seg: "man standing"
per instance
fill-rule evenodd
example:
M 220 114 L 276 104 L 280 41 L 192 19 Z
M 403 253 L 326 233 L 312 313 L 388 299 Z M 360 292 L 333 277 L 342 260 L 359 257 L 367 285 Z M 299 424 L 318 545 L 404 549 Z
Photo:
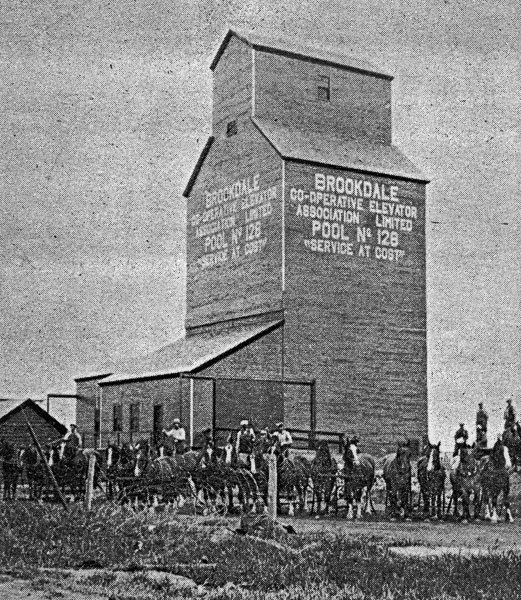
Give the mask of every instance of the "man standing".
M 184 454 L 186 447 L 186 434 L 185 430 L 181 425 L 180 419 L 176 418 L 173 421 L 173 425 L 171 429 L 167 431 L 168 430 L 163 429 L 162 432 L 166 437 L 167 456 L 171 448 L 176 454 Z
M 64 435 L 63 440 L 72 449 L 77 450 L 82 448 L 82 439 L 79 433 L 75 424 L 70 424 L 70 431 Z
M 516 415 L 514 407 L 512 405 L 512 399 L 507 399 L 507 406 L 504 413 L 504 418 L 505 422 L 504 429 L 506 430 L 511 428 L 515 425 L 516 421 Z
M 487 412 L 483 408 L 483 404 L 481 401 L 478 406 L 479 407 L 476 416 L 476 442 L 478 447 L 483 448 L 487 448 L 487 442 L 488 416 Z
M 289 450 L 292 445 L 292 438 L 290 432 L 283 426 L 285 425 L 281 422 L 276 424 L 276 430 L 274 433 L 278 438 L 281 450 L 282 455 L 286 457 L 289 455 Z
M 247 464 L 249 455 L 253 453 L 253 444 L 255 440 L 255 434 L 248 420 L 242 420 L 240 424 L 240 428 L 237 434 L 236 445 L 236 451 L 238 460 Z
M 457 456 L 460 448 L 466 446 L 468 439 L 468 432 L 465 427 L 463 423 L 460 423 L 459 429 L 456 432 L 454 436 L 455 442 L 455 447 L 454 451 L 453 456 Z

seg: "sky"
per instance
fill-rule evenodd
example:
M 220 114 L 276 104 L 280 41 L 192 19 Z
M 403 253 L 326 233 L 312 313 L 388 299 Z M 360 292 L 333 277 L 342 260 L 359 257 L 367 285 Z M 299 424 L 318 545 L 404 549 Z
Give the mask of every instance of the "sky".
M 182 334 L 185 305 L 185 203 L 181 193 L 211 129 L 211 60 L 227 28 L 234 26 L 364 58 L 393 74 L 393 140 L 432 180 L 428 187 L 427 252 L 430 437 L 447 445 L 460 420 L 472 425 L 478 401 L 483 401 L 490 412 L 492 434 L 500 429 L 506 397 L 511 397 L 521 412 L 521 260 L 519 123 L 521 119 L 519 3 L 514 0 L 492 3 L 444 0 L 342 0 L 287 2 L 240 0 L 130 0 L 77 2 L 11 0 L 0 5 L 0 141 L 0 397 L 43 397 L 49 392 L 74 393 L 74 378 L 91 372 L 101 362 L 150 352 Z

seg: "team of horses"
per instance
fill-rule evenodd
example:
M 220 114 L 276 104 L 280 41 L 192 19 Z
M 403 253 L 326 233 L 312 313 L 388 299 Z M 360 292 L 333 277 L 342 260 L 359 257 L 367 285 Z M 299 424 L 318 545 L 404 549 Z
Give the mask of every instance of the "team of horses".
M 341 465 L 333 456 L 327 441 L 318 441 L 313 459 L 283 451 L 276 438 L 258 439 L 246 459 L 241 460 L 230 437 L 223 447 L 217 447 L 209 438 L 202 449 L 178 453 L 162 444 L 154 445 L 148 439 L 132 444 L 109 444 L 106 449 L 97 451 L 95 483 L 110 499 L 140 506 L 161 504 L 179 508 L 191 500 L 203 510 L 230 512 L 239 508 L 244 511 L 263 511 L 267 505 L 269 488 L 269 455 L 275 456 L 277 473 L 277 499 L 287 503 L 289 515 L 306 511 L 318 515 L 339 512 L 339 499 L 344 499 L 346 518 L 359 518 L 374 511 L 372 493 L 377 477 L 375 458 L 359 451 L 357 441 L 344 438 Z M 505 521 L 513 521 L 510 505 L 510 474 L 515 467 L 521 467 L 521 454 L 508 437 L 503 435 L 489 450 L 461 444 L 452 466 L 444 466 L 439 444 L 427 444 L 415 467 L 419 489 L 418 508 L 425 519 L 442 519 L 453 507 L 454 515 L 465 521 L 479 517 L 484 506 L 484 517 L 493 521 L 498 521 L 498 502 L 501 497 Z M 38 500 L 54 495 L 48 473 L 50 468 L 61 491 L 75 500 L 84 496 L 89 457 L 79 449 L 65 442 L 45 448 L 45 466 L 34 445 L 19 449 L 9 442 L 0 440 L 0 459 L 2 464 L 4 500 L 14 500 L 21 475 L 25 473 L 30 499 Z M 386 510 L 392 521 L 399 518 L 410 519 L 413 512 L 413 463 L 410 442 L 398 444 L 395 452 L 385 457 L 381 474 L 386 488 Z M 445 496 L 447 475 L 453 490 L 447 508 Z

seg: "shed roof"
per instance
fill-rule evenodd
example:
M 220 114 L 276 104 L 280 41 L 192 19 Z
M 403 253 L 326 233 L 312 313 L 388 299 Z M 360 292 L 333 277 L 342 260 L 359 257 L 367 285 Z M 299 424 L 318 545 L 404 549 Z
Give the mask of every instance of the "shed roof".
M 283 158 L 299 161 L 351 169 L 353 170 L 403 178 L 423 182 L 429 182 L 425 176 L 396 146 L 340 137 L 333 132 L 329 132 L 325 135 L 321 132 L 284 125 L 269 119 L 252 117 L 253 122 L 268 141 Z
M 98 382 L 100 386 L 146 379 L 157 379 L 187 373 L 195 372 L 208 366 L 275 329 L 282 324 L 281 319 L 261 324 L 238 327 L 226 332 L 212 335 L 208 332 L 204 332 L 182 336 L 170 344 L 144 357 L 132 360 L 111 375 Z
M 60 434 L 64 434 L 67 430 L 67 427 L 58 421 L 31 399 L 25 400 L 0 400 L 0 425 L 9 420 L 10 416 L 18 412 L 26 409 L 31 410 L 54 427 Z
M 247 32 L 236 29 L 229 29 L 223 39 L 210 66 L 211 71 L 215 69 L 231 37 L 235 36 L 253 48 L 270 51 L 289 56 L 301 58 L 324 64 L 328 64 L 392 80 L 393 76 L 378 68 L 369 62 L 359 58 L 350 56 L 327 49 L 313 48 L 296 42 L 292 39 L 275 38 L 259 34 L 255 32 Z

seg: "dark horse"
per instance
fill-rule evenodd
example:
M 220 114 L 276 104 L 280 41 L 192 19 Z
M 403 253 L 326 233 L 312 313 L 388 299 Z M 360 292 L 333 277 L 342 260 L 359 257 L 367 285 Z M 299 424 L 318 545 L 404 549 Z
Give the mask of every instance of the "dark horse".
M 48 463 L 52 470 L 58 484 L 64 493 L 70 493 L 74 500 L 83 498 L 85 493 L 85 485 L 87 477 L 88 467 L 88 459 L 82 451 L 78 447 L 66 442 L 62 442 L 58 447 L 52 445 L 49 450 L 49 454 Z
M 432 445 L 429 441 L 425 449 L 424 454 L 419 460 L 417 465 L 418 479 L 420 489 L 420 493 L 422 497 L 424 514 L 426 518 L 440 519 L 443 517 L 445 500 L 445 485 L 446 471 L 441 462 L 440 453 L 441 442 Z
M 471 518 L 470 511 L 471 496 L 474 507 L 474 519 L 479 517 L 481 502 L 481 480 L 480 475 L 479 462 L 473 451 L 473 447 L 463 444 L 459 448 L 455 463 L 450 473 L 450 481 L 453 489 L 452 500 L 454 503 L 454 515 L 459 517 L 457 504 L 459 496 L 461 497 L 463 506 L 463 512 L 462 519 L 465 524 Z
M 503 495 L 503 505 L 505 509 L 505 521 L 513 523 L 513 519 L 510 508 L 509 495 L 510 491 L 509 470 L 512 466 L 508 448 L 503 444 L 502 440 L 498 438 L 489 456 L 485 456 L 480 460 L 481 481 L 483 500 L 485 502 L 486 510 L 485 518 L 494 522 L 498 521 L 497 509 L 498 497 L 501 492 Z
M 331 455 L 328 441 L 322 440 L 318 442 L 315 458 L 311 462 L 311 478 L 313 485 L 313 500 L 311 512 L 313 512 L 314 499 L 316 499 L 318 514 L 328 514 L 330 505 L 333 495 L 336 490 L 336 482 L 338 467 L 337 462 Z M 324 513 L 321 513 L 322 503 L 324 499 Z M 336 505 L 336 498 L 333 499 Z
M 3 485 L 3 496 L 4 500 L 14 500 L 16 496 L 16 492 L 19 478 L 21 474 L 22 467 L 21 462 L 21 450 L 18 449 L 14 443 L 3 439 L 0 443 L 0 460 L 2 463 Z
M 350 443 L 349 437 L 345 439 L 343 456 L 344 464 L 344 494 L 347 506 L 346 518 L 350 519 L 354 518 L 353 507 L 356 511 L 356 517 L 361 519 L 362 505 L 361 501 L 364 488 L 366 491 L 365 506 L 364 511 L 369 514 L 375 509 L 372 501 L 371 492 L 375 479 L 375 460 L 371 455 L 363 453 L 359 454 L 356 444 Z
M 292 517 L 295 513 L 295 504 L 298 504 L 299 511 L 304 511 L 306 507 L 306 498 L 311 472 L 311 465 L 309 461 L 303 457 L 298 456 L 292 457 L 285 456 L 277 439 L 271 447 L 269 452 L 277 457 L 277 509 L 280 513 L 280 501 L 282 496 L 285 496 L 289 503 L 288 515 Z
M 395 520 L 397 516 L 404 515 L 406 519 L 410 519 L 411 505 L 411 454 L 410 443 L 409 439 L 406 443 L 398 445 L 396 454 L 386 457 L 383 467 L 383 477 L 386 484 L 389 509 L 391 520 Z
M 29 500 L 41 500 L 43 495 L 43 491 L 46 484 L 47 478 L 46 470 L 35 445 L 30 443 L 24 450 L 22 456 L 22 463 L 25 468 L 29 491 Z

